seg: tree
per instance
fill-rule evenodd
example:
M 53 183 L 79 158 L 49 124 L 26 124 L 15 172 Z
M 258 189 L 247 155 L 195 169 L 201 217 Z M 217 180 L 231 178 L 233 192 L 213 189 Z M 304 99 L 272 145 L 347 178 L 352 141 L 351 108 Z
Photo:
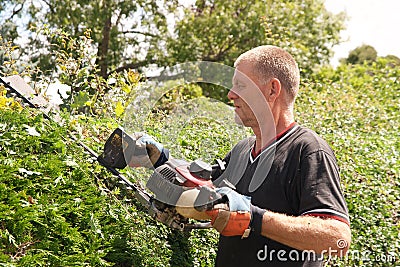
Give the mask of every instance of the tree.
M 352 64 L 362 64 L 365 62 L 372 62 L 376 61 L 377 57 L 377 52 L 375 48 L 369 45 L 364 44 L 350 51 L 348 56 L 345 60 L 345 63 Z
M 400 58 L 394 55 L 388 55 L 384 57 L 383 58 L 389 61 L 392 66 L 400 66 Z
M 326 10 L 322 0 L 297 0 L 293 1 L 253 0 L 244 1 L 212 0 L 198 0 L 188 8 L 182 8 L 183 12 L 180 21 L 176 14 L 180 14 L 178 0 L 169 1 L 145 0 L 134 1 L 116 0 L 89 1 L 85 0 L 66 0 L 61 3 L 56 0 L 0 0 L 0 2 L 12 8 L 0 9 L 0 16 L 8 10 L 15 10 L 9 16 L 13 22 L 18 17 L 28 17 L 28 25 L 37 29 L 41 34 L 31 33 L 23 52 L 29 55 L 31 61 L 44 70 L 53 70 L 55 65 L 53 51 L 58 52 L 60 46 L 65 46 L 65 39 L 46 31 L 45 25 L 49 25 L 50 30 L 61 29 L 71 37 L 78 39 L 90 30 L 93 41 L 91 49 L 97 51 L 96 60 L 98 71 L 102 78 L 107 78 L 110 73 L 131 69 L 138 69 L 154 64 L 161 66 L 168 66 L 187 61 L 213 61 L 232 66 L 235 58 L 244 51 L 262 44 L 278 45 L 292 53 L 298 61 L 304 78 L 312 72 L 317 65 L 328 63 L 332 53 L 332 47 L 340 41 L 340 32 L 344 27 L 344 14 L 333 15 Z M 202 87 L 206 95 L 222 100 L 227 92 L 224 88 L 215 89 L 207 85 Z M 69 55 L 76 56 L 73 49 L 69 49 Z M 176 20 L 167 24 L 167 17 Z
M 232 66 L 234 59 L 241 53 L 256 46 L 264 44 L 271 44 L 281 46 L 294 54 L 299 62 L 303 71 L 308 71 L 317 65 L 327 63 L 332 55 L 332 47 L 340 42 L 340 32 L 344 27 L 343 21 L 345 17 L 343 13 L 336 15 L 331 14 L 325 9 L 323 0 L 303 0 L 289 1 L 257 0 L 239 1 L 217 0 L 198 0 L 194 5 L 186 9 L 184 18 L 176 24 L 175 35 L 168 39 L 168 61 L 173 64 L 179 62 L 200 60 L 221 62 Z
M 50 29 L 61 29 L 74 38 L 79 38 L 90 28 L 91 36 L 94 42 L 93 49 L 97 50 L 97 62 L 99 66 L 99 73 L 104 79 L 112 71 L 121 71 L 129 68 L 133 69 L 150 64 L 155 61 L 154 54 L 147 53 L 152 49 L 159 46 L 160 37 L 165 35 L 167 31 L 167 21 L 166 16 L 176 9 L 177 0 L 170 1 L 142 0 L 137 1 L 119 0 L 104 0 L 100 1 L 72 0 L 59 1 L 55 0 L 0 0 L 0 17 L 7 18 L 6 22 L 1 25 L 0 32 L 8 32 L 6 40 L 16 41 L 17 26 L 20 32 L 26 29 L 29 40 L 24 41 L 25 53 L 29 55 L 32 62 L 38 64 L 42 70 L 51 69 L 54 64 L 51 51 L 58 48 L 52 46 L 53 42 L 51 34 L 43 34 L 46 26 Z M 23 16 L 27 20 L 20 20 Z M 32 31 L 33 27 L 36 31 Z
M 218 0 L 199 0 L 185 10 L 184 18 L 176 24 L 174 35 L 167 39 L 167 46 L 168 50 L 165 62 L 171 65 L 181 62 L 190 61 L 210 61 L 219 62 L 231 66 L 238 55 L 251 48 L 265 44 L 277 45 L 291 52 L 295 57 L 299 64 L 303 77 L 307 77 L 317 65 L 328 63 L 332 55 L 332 47 L 340 42 L 340 32 L 344 27 L 344 12 L 334 16 L 325 9 L 323 1 L 319 0 L 298 0 L 292 1 L 254 0 L 240 1 Z M 218 99 L 226 101 L 226 89 L 217 88 L 209 85 L 202 85 L 205 95 Z

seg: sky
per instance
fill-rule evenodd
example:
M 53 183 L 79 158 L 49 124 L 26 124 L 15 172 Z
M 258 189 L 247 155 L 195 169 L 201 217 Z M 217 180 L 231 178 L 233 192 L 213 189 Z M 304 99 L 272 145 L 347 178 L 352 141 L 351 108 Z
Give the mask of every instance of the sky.
M 400 0 L 326 0 L 325 5 L 328 10 L 334 13 L 345 11 L 349 18 L 346 23 L 347 29 L 342 32 L 342 38 L 345 42 L 335 47 L 335 55 L 331 62 L 333 65 L 337 65 L 339 59 L 347 57 L 349 52 L 359 46 L 365 44 L 373 46 L 377 51 L 379 56 L 385 56 L 391 54 L 400 57 L 400 36 L 398 28 L 400 25 Z

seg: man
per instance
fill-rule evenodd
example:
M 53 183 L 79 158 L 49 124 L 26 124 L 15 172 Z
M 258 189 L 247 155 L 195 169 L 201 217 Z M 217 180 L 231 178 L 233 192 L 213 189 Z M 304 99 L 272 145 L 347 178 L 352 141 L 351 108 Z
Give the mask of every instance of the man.
M 216 267 L 249 266 L 322 266 L 322 260 L 324 256 L 344 255 L 348 249 L 351 239 L 347 208 L 340 188 L 338 168 L 334 154 L 328 145 L 314 132 L 297 124 L 294 118 L 294 103 L 299 87 L 299 72 L 297 64 L 290 54 L 280 48 L 273 46 L 260 46 L 242 54 L 236 61 L 232 87 L 228 94 L 229 99 L 233 102 L 237 122 L 252 128 L 255 136 L 239 142 L 225 158 L 227 165 L 226 171 L 216 170 L 213 174 L 214 184 L 219 188 L 222 180 L 231 182 L 235 189 L 224 187 L 215 190 L 229 199 L 228 208 L 217 206 L 207 212 L 215 229 L 221 233 L 219 241 L 216 263 Z

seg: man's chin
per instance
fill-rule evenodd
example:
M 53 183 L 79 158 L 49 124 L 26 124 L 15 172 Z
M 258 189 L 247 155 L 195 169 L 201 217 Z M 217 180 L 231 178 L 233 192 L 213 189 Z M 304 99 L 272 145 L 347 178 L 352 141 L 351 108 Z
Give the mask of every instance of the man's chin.
M 236 112 L 235 114 L 235 118 L 234 116 L 235 123 L 241 126 L 247 126 L 245 124 L 237 114 Z

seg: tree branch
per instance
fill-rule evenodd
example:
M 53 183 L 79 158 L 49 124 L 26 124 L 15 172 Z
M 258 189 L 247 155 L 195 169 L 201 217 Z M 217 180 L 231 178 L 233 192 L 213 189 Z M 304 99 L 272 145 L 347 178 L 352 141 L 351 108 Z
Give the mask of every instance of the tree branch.
M 136 69 L 140 67 L 146 66 L 146 65 L 155 63 L 157 61 L 155 60 L 152 60 L 148 61 L 143 61 L 135 63 L 127 64 L 112 71 L 107 74 L 109 75 L 114 72 L 121 72 L 125 70 L 132 69 Z
M 133 30 L 130 30 L 121 32 L 123 34 L 132 33 L 139 34 L 152 37 L 158 37 L 157 35 L 149 33 L 142 32 Z
M 49 1 L 43 0 L 42 1 L 46 4 L 47 4 L 52 14 L 55 14 L 54 8 L 55 7 L 51 5 Z
M 9 19 L 8 20 L 14 19 L 12 18 L 19 13 L 23 9 L 24 5 L 27 2 L 25 1 L 21 3 L 19 8 L 17 9 L 18 4 L 14 6 L 13 11 Z

